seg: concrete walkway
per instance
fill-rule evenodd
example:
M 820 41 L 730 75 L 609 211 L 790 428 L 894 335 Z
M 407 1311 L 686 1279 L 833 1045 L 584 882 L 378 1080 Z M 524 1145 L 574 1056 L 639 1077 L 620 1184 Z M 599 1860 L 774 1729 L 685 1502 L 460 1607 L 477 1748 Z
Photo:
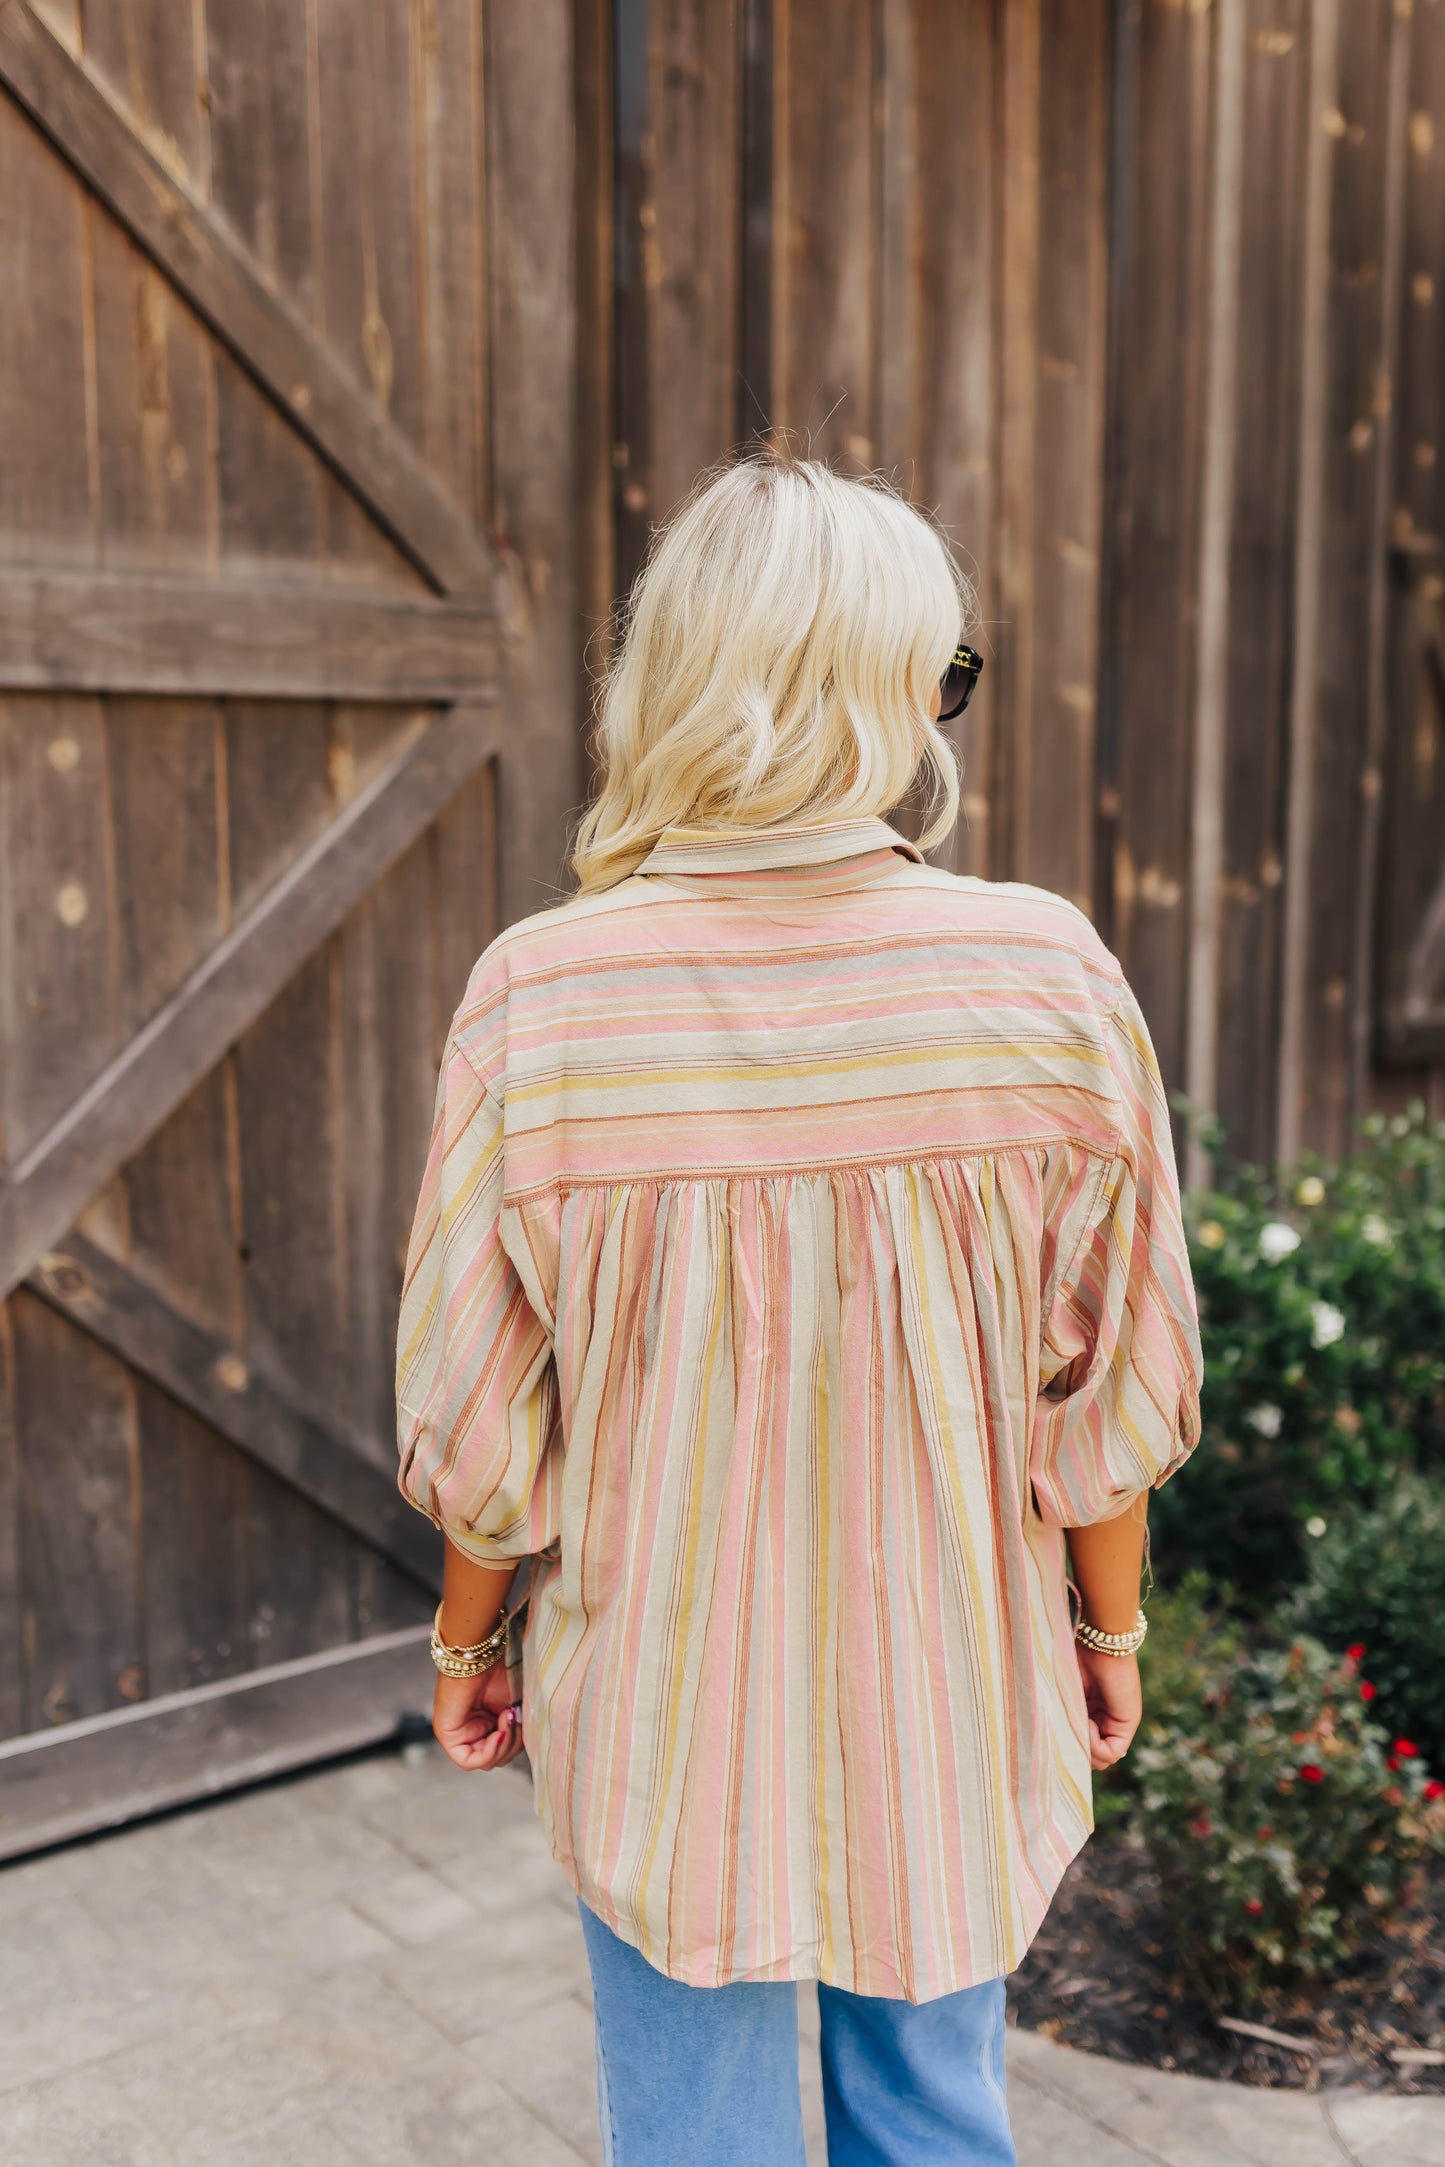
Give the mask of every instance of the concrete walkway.
M 463 1777 L 429 1745 L 316 1774 L 0 1870 L 0 2160 L 8 2167 L 526 2167 L 571 2167 L 598 2160 L 587 1975 L 574 1907 L 533 1820 L 526 1776 Z M 1011 2103 L 1024 2167 L 1445 2167 L 1445 2101 L 1358 2094 L 1270 2094 L 1107 2063 L 1018 2032 L 1011 2033 Z M 801 1996 L 810 2161 L 824 2162 L 814 2055 L 816 2002 Z

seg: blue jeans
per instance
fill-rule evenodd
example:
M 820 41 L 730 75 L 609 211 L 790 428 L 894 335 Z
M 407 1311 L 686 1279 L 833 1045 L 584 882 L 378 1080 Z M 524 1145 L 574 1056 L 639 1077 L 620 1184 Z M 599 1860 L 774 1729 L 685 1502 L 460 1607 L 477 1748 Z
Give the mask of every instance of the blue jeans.
M 795 1984 L 744 1982 L 701 1989 L 669 1979 L 580 1905 L 593 1983 L 600 2111 L 606 2167 L 804 2167 Z M 830 2167 L 1017 2167 L 1004 2096 L 1004 1982 L 998 1979 L 918 2005 L 820 1986 L 821 2054 Z

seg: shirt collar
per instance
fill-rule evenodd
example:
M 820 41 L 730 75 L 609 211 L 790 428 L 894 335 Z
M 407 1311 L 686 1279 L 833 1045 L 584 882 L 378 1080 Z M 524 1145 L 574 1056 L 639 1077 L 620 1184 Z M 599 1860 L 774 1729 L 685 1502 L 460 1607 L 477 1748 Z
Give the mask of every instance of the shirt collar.
M 879 817 L 869 816 L 845 820 L 774 827 L 769 829 L 676 827 L 666 829 L 638 870 L 646 874 L 730 874 L 786 868 L 826 866 L 879 853 L 894 852 L 915 863 L 924 863 L 919 849 Z

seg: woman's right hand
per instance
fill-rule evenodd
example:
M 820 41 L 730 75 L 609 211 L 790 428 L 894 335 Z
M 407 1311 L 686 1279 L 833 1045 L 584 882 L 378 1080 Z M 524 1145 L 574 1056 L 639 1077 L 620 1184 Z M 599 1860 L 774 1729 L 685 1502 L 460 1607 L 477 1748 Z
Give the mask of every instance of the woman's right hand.
M 1099 1653 L 1076 1640 L 1074 1644 L 1085 1695 L 1091 1767 L 1098 1772 L 1115 1765 L 1125 1756 L 1142 1717 L 1142 1694 L 1137 1656 L 1122 1657 Z
M 501 1661 L 476 1678 L 451 1678 L 437 1674 L 432 1723 L 435 1739 L 457 1766 L 466 1770 L 495 1770 L 515 1759 L 523 1747 L 520 1706 L 513 1700 L 508 1665 Z

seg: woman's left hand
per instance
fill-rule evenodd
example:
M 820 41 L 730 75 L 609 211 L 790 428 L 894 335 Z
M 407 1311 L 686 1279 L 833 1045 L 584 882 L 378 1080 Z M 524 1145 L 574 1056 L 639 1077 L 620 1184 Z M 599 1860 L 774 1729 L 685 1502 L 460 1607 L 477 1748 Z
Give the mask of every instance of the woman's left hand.
M 507 1663 L 501 1661 L 476 1678 L 451 1678 L 437 1674 L 432 1725 L 438 1743 L 458 1767 L 468 1770 L 492 1770 L 505 1766 L 521 1752 L 523 1745 L 520 1705 L 514 1701 Z

